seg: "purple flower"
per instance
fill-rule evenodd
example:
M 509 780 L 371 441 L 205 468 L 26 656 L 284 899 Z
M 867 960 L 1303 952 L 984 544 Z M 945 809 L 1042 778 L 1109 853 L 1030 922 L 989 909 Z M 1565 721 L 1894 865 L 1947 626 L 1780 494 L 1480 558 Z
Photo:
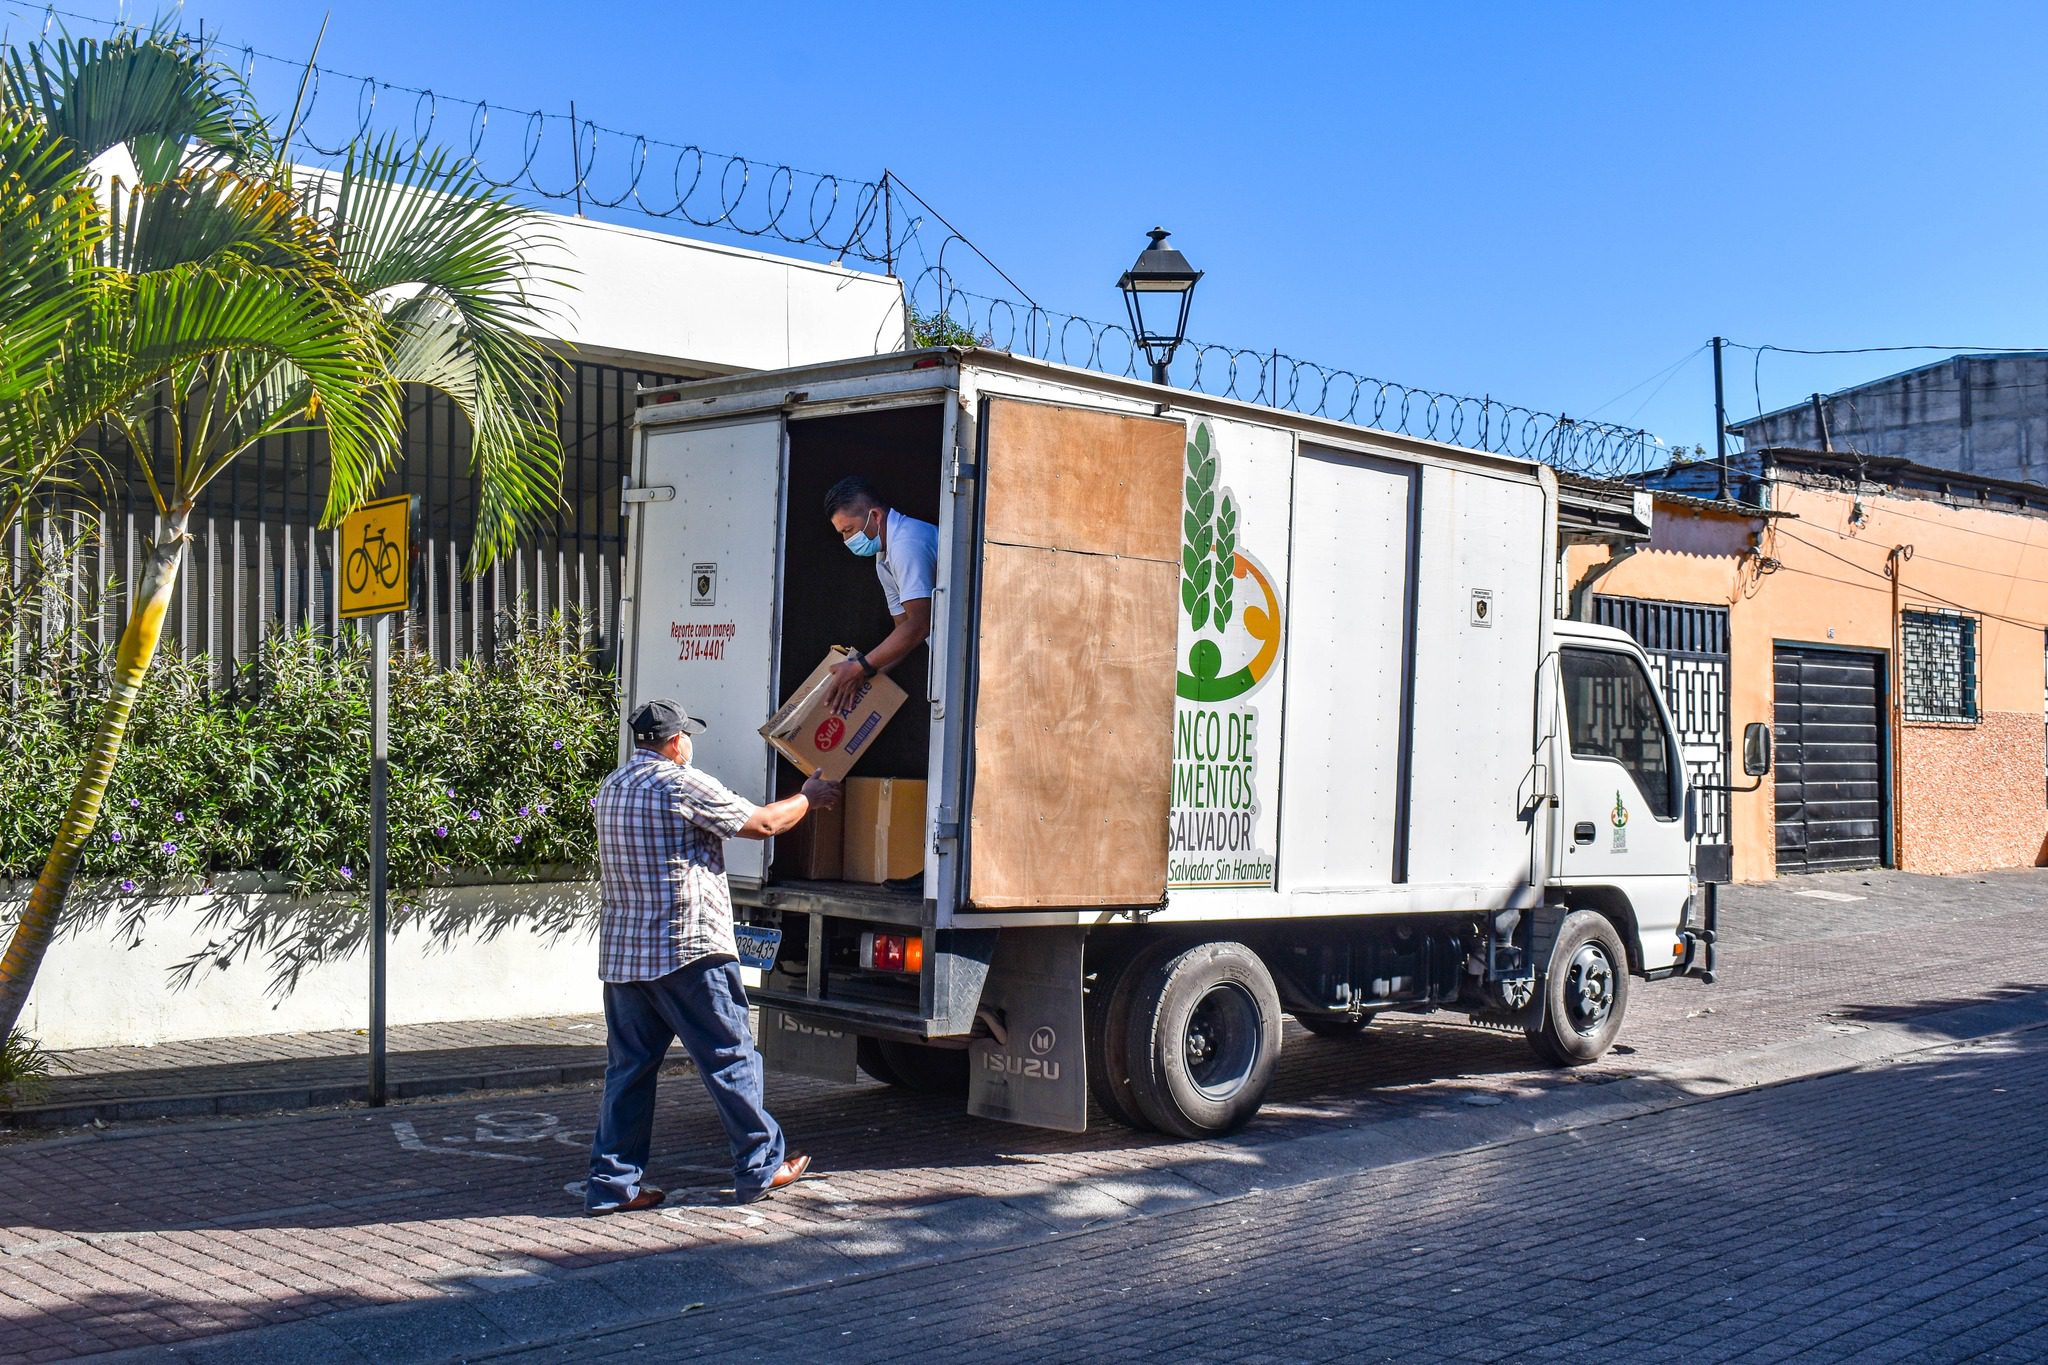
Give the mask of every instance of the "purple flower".
M 162 846 L 163 851 L 167 854 L 175 854 L 179 851 L 176 843 L 167 841 Z
M 435 833 L 437 837 L 445 838 L 448 833 L 448 828 L 444 825 L 435 827 Z
M 140 807 L 141 803 L 138 798 L 131 798 L 129 802 L 131 809 L 135 809 Z
M 354 875 L 353 870 L 348 866 L 344 865 L 339 868 L 341 876 L 345 879 L 352 879 Z
M 589 799 L 588 805 L 592 808 L 596 807 L 597 801 L 594 796 Z
M 483 817 L 481 811 L 473 808 L 468 813 L 468 819 L 472 821 L 480 821 Z
M 119 831 L 114 831 L 109 834 L 110 841 L 117 844 L 122 842 L 124 837 Z
M 124 879 L 121 883 L 121 889 L 125 892 L 133 893 L 136 889 L 136 883 L 131 879 Z
M 185 822 L 186 818 L 185 812 L 181 810 L 174 813 L 173 820 L 177 823 L 181 823 Z
M 446 790 L 448 798 L 453 799 L 457 798 L 457 792 L 453 787 Z
M 564 746 L 564 741 L 558 739 L 553 742 L 551 748 L 557 751 L 561 750 Z
M 521 844 L 523 841 L 523 836 L 519 835 L 514 835 L 511 842 L 515 845 Z
M 536 812 L 541 815 L 545 815 L 549 808 L 545 803 L 539 804 L 535 807 Z

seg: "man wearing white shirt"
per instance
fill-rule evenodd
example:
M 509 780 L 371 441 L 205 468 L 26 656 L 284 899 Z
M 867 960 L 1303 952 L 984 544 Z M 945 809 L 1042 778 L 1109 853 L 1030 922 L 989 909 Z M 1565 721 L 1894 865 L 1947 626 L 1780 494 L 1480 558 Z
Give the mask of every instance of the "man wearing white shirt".
M 845 701 L 863 680 L 896 665 L 928 639 L 931 627 L 931 599 L 936 579 L 938 528 L 887 506 L 869 480 L 857 475 L 843 478 L 828 491 L 825 501 L 827 517 L 849 551 L 860 557 L 872 557 L 894 627 L 881 642 L 835 667 L 831 697 L 835 706 Z

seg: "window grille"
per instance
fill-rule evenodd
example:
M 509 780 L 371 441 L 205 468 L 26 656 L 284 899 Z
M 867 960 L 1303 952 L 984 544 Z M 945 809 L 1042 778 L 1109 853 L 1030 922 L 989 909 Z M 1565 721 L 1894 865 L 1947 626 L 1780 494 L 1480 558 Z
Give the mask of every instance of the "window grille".
M 1974 723 L 1979 720 L 1977 643 L 1978 623 L 1974 618 L 1947 611 L 1907 611 L 1902 614 L 1903 672 L 1903 710 L 1906 720 Z

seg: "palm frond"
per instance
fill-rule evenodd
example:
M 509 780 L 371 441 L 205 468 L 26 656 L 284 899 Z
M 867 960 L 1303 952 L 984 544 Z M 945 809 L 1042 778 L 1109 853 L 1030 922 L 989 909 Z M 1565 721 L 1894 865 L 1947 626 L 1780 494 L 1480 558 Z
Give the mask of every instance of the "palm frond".
M 537 338 L 546 332 L 547 310 L 532 292 L 533 258 L 549 246 L 537 216 L 489 188 L 463 163 L 435 150 L 416 156 L 393 138 L 353 151 L 331 183 L 322 186 L 320 215 L 339 244 L 339 272 L 352 288 L 386 310 L 386 362 L 392 382 L 425 384 L 447 394 L 468 419 L 481 493 L 470 567 L 473 573 L 512 548 L 525 525 L 558 507 L 563 457 L 556 425 L 561 389 L 550 356 Z M 385 470 L 371 467 L 360 484 L 345 483 L 338 475 L 330 486 L 328 516 L 337 516 L 371 493 Z
M 86 163 L 117 146 L 127 146 L 145 183 L 169 179 L 193 160 L 234 165 L 275 159 L 271 136 L 237 73 L 208 58 L 199 44 L 160 25 L 149 29 L 125 29 L 105 38 L 59 36 L 13 52 L 0 66 L 0 106 L 31 110 L 63 141 L 76 148 Z
M 74 153 L 36 120 L 19 111 L 0 109 L 0 402 L 15 401 L 48 383 L 50 367 L 62 357 L 64 335 L 90 303 L 92 253 L 104 233 L 103 221 Z

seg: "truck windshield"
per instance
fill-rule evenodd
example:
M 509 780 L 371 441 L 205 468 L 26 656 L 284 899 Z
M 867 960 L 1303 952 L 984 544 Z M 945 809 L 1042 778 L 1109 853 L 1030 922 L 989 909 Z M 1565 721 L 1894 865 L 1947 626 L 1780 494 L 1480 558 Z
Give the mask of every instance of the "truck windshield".
M 1575 757 L 1612 759 L 1624 766 L 1656 818 L 1675 819 L 1677 812 L 1671 745 L 1651 680 L 1635 658 L 1612 650 L 1567 648 L 1562 651 L 1562 672 L 1571 751 Z

